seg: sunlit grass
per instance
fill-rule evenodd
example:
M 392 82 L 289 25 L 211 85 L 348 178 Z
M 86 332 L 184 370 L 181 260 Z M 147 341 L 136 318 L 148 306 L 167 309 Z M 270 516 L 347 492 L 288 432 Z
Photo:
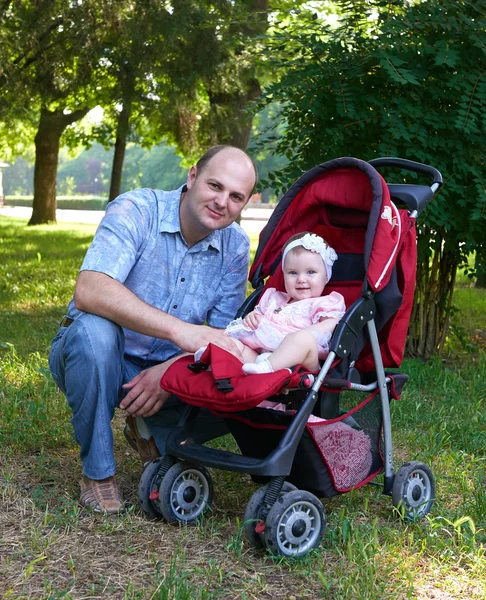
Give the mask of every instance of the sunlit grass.
M 402 370 L 410 375 L 401 400 L 392 403 L 395 466 L 411 459 L 427 462 L 436 476 L 437 498 L 431 515 L 421 522 L 403 524 L 381 486 L 371 486 L 325 501 L 328 524 L 322 546 L 301 560 L 275 559 L 251 549 L 240 529 L 246 503 L 256 488 L 247 476 L 220 471 L 214 472 L 215 500 L 212 511 L 196 528 L 186 529 L 146 521 L 136 508 L 140 463 L 123 439 L 121 415 L 115 418 L 115 449 L 122 488 L 132 507 L 126 515 L 107 519 L 89 513 L 77 506 L 80 465 L 72 432 L 69 409 L 51 379 L 47 364 L 48 347 L 70 298 L 78 269 L 96 227 L 67 225 L 27 228 L 24 221 L 0 217 L 0 576 L 0 596 L 16 598 L 144 598 L 199 599 L 307 598 L 354 599 L 456 598 L 481 599 L 486 598 L 486 409 L 486 358 L 474 336 L 486 329 L 486 299 L 484 291 L 462 286 L 455 291 L 456 319 L 473 345 L 468 351 L 452 334 L 448 355 L 428 361 L 405 360 Z M 258 239 L 254 234 L 252 242 L 253 253 Z

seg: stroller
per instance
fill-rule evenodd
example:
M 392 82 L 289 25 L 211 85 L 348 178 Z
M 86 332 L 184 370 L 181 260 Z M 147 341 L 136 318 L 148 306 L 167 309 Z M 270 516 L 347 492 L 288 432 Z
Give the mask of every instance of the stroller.
M 325 510 L 320 500 L 361 487 L 384 472 L 383 494 L 392 495 L 392 502 L 406 521 L 424 516 L 431 510 L 435 492 L 434 476 L 428 466 L 417 461 L 407 462 L 394 474 L 390 414 L 390 399 L 399 399 L 408 375 L 384 370 L 400 367 L 414 294 L 416 259 L 415 220 L 443 183 L 439 171 L 429 166 L 399 158 L 381 158 L 368 162 L 349 157 L 332 160 L 315 167 L 298 179 L 281 199 L 262 233 L 249 277 L 255 291 L 248 297 L 237 316 L 242 316 L 252 310 L 266 287 L 282 290 L 281 247 L 291 235 L 306 230 L 323 236 L 339 255 L 325 293 L 336 291 L 344 296 L 347 309 L 331 337 L 330 352 L 318 374 L 305 372 L 299 367 L 263 375 L 243 375 L 240 361 L 211 343 L 197 364 L 192 357 L 182 357 L 166 371 L 161 385 L 188 404 L 180 423 L 167 438 L 166 455 L 148 464 L 139 483 L 139 501 L 148 517 L 184 525 L 196 521 L 211 503 L 214 489 L 208 467 L 250 474 L 255 482 L 264 484 L 252 496 L 245 511 L 244 530 L 252 546 L 267 547 L 275 554 L 301 557 L 320 544 L 326 525 Z M 201 406 L 224 418 L 242 454 L 197 444 L 192 438 L 191 430 Z M 387 184 L 376 169 L 384 167 L 416 172 L 431 178 L 431 185 Z M 285 410 L 258 407 L 262 400 L 275 401 Z M 399 210 L 393 202 L 406 206 Z

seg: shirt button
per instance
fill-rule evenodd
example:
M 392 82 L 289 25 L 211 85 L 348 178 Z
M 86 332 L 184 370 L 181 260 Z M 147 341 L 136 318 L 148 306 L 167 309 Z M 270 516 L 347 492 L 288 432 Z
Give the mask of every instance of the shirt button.
M 174 306 L 173 304 L 173 309 L 177 309 L 177 304 L 175 304 Z
M 185 280 L 184 276 L 182 279 L 181 277 L 181 282 L 184 282 Z

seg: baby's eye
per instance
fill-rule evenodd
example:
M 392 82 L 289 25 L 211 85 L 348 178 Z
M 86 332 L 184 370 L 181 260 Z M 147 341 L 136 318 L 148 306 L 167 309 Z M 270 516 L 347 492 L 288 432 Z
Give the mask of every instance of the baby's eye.
M 294 271 L 288 271 L 288 274 L 291 275 L 296 275 L 296 272 Z
M 314 269 L 313 271 L 312 269 L 307 272 L 309 273 L 307 274 L 312 275 L 316 273 Z

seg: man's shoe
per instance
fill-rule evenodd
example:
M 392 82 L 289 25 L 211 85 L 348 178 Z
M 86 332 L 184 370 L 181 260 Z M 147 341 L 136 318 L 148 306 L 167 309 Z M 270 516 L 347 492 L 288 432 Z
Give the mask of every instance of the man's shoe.
M 144 436 L 141 434 L 140 429 L 137 424 L 137 418 L 132 416 L 127 416 L 124 431 L 124 435 L 128 442 L 139 454 L 144 465 L 160 457 L 161 455 L 156 445 L 154 438 L 150 436 L 150 435 L 147 429 Z
M 124 503 L 120 489 L 116 480 L 115 475 L 102 480 L 93 480 L 83 475 L 82 479 L 79 483 L 81 488 L 80 501 L 81 506 L 91 509 L 96 512 L 108 514 L 116 514 L 124 511 Z

